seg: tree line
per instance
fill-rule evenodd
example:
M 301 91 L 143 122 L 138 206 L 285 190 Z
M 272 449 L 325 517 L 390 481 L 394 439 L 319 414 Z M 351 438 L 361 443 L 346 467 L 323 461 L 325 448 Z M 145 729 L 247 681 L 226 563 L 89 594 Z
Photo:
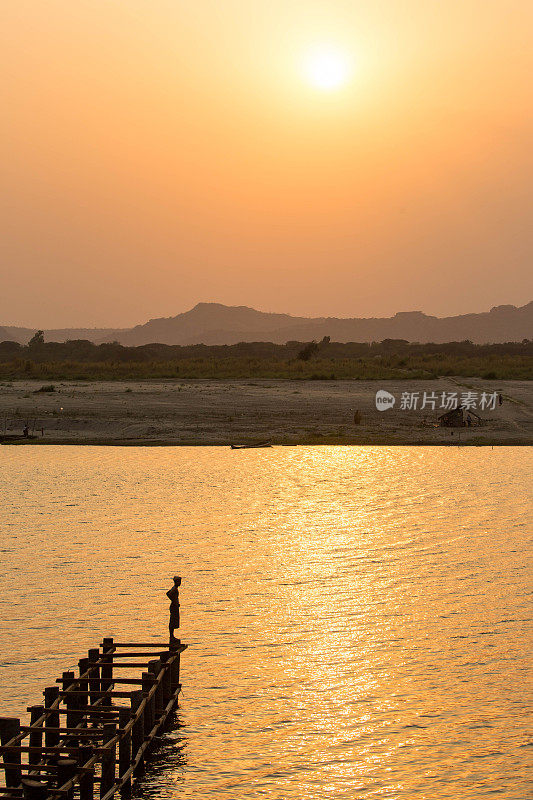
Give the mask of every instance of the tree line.
M 121 363 L 146 363 L 182 361 L 193 359 L 254 359 L 285 362 L 295 360 L 307 362 L 317 359 L 339 360 L 397 356 L 407 364 L 409 359 L 427 356 L 461 358 L 479 358 L 503 356 L 514 356 L 533 357 L 533 340 L 491 344 L 474 344 L 470 340 L 442 343 L 415 343 L 400 339 L 385 339 L 379 342 L 332 342 L 328 336 L 318 342 L 306 342 L 290 341 L 283 345 L 267 342 L 243 342 L 231 345 L 170 345 L 155 343 L 137 346 L 126 346 L 116 342 L 96 344 L 88 340 L 71 340 L 64 342 L 45 342 L 43 332 L 39 330 L 26 345 L 11 341 L 0 342 L 0 362 L 8 362 L 18 359 L 30 360 L 36 364 L 69 362 L 88 363 L 116 362 Z

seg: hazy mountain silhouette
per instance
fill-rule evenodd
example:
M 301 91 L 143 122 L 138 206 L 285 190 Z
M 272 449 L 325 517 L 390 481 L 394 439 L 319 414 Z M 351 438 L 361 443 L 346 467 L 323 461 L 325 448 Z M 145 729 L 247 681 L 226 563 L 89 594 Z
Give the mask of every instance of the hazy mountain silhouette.
M 45 339 L 47 341 L 63 342 L 69 340 L 74 340 L 78 339 L 87 340 L 94 342 L 103 342 L 118 341 L 120 335 L 131 329 L 93 328 L 62 328 L 60 329 L 44 329 Z M 12 326 L 0 326 L 0 341 L 16 341 L 25 345 L 38 329 Z
M 68 339 L 88 339 L 97 343 L 115 341 L 131 346 L 153 343 L 186 345 L 195 344 L 233 344 L 244 341 L 265 341 L 280 343 L 294 340 L 307 341 L 330 336 L 333 341 L 346 342 L 366 342 L 387 339 L 403 339 L 414 342 L 443 342 L 469 340 L 475 343 L 495 343 L 533 338 L 533 301 L 524 306 L 505 305 L 494 307 L 488 312 L 468 314 L 442 318 L 427 315 L 420 311 L 400 312 L 389 318 L 315 318 L 295 317 L 288 314 L 267 313 L 243 306 L 227 306 L 216 303 L 199 303 L 191 310 L 173 317 L 154 319 L 130 329 L 58 329 L 45 331 L 45 341 L 64 341 Z M 5 326 L 0 328 L 0 340 L 11 340 L 26 343 L 36 330 Z

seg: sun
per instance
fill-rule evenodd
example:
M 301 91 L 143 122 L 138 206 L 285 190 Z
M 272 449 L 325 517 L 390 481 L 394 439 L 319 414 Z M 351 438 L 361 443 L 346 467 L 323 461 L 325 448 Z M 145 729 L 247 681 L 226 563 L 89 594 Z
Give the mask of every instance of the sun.
M 303 60 L 303 71 L 306 81 L 316 88 L 325 91 L 332 91 L 340 88 L 347 83 L 351 76 L 352 70 L 352 60 L 346 51 L 332 45 L 322 45 L 307 52 Z

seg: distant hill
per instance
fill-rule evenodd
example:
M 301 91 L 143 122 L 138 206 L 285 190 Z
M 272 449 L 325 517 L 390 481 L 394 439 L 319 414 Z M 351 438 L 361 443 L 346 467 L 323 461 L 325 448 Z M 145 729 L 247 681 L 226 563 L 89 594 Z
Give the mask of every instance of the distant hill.
M 215 303 L 199 303 L 191 310 L 173 317 L 154 319 L 130 329 L 61 329 L 45 331 L 45 340 L 61 342 L 70 339 L 87 339 L 96 343 L 116 341 L 129 347 L 153 343 L 184 345 L 200 344 L 217 345 L 264 341 L 283 344 L 289 341 L 307 341 L 328 336 L 336 342 L 368 342 L 389 339 L 402 339 L 412 342 L 431 342 L 438 343 L 467 340 L 480 344 L 516 341 L 533 338 L 533 301 L 524 306 L 505 305 L 494 307 L 488 312 L 441 318 L 427 315 L 420 311 L 400 312 L 389 318 L 336 318 L 332 317 L 310 318 L 263 312 L 243 306 L 227 306 Z M 0 340 L 11 340 L 26 344 L 36 330 L 5 326 L 0 328 Z
M 97 342 L 106 341 L 104 342 L 118 341 L 120 335 L 130 329 L 87 328 L 67 328 L 63 329 L 44 329 L 45 341 L 50 341 L 63 342 L 68 340 L 81 339 Z M 0 326 L 0 341 L 15 341 L 25 345 L 38 329 L 10 326 Z

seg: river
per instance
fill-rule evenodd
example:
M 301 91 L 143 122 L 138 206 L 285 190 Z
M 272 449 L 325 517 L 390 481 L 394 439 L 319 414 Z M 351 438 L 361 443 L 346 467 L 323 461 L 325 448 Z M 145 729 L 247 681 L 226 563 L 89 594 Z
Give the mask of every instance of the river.
M 340 798 L 423 800 L 532 797 L 531 677 L 532 617 L 531 481 L 533 454 L 531 448 L 293 447 L 237 451 L 217 447 L 135 448 L 58 446 L 0 448 L 1 553 L 0 596 L 0 714 L 24 715 L 27 704 L 40 702 L 42 689 L 107 635 L 124 640 L 158 640 L 167 635 L 168 603 L 165 594 L 175 573 L 181 574 L 182 640 L 190 645 L 182 658 L 183 695 L 178 716 L 179 727 L 167 736 L 137 795 L 154 798 L 271 798 L 277 800 Z

